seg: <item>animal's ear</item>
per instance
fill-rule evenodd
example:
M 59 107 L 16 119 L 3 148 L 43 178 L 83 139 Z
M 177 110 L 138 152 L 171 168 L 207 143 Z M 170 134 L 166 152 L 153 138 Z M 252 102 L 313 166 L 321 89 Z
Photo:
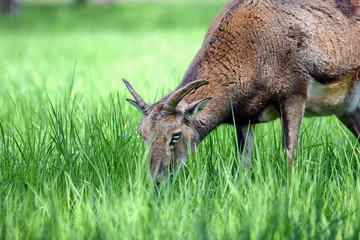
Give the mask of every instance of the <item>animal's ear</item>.
M 126 100 L 137 109 L 142 113 L 144 114 L 144 112 L 142 108 L 141 108 L 137 102 L 131 99 L 129 99 L 127 98 Z
M 184 120 L 187 123 L 189 123 L 193 121 L 197 114 L 201 112 L 206 106 L 210 101 L 213 98 L 209 97 L 195 102 L 190 104 L 186 109 L 185 111 Z

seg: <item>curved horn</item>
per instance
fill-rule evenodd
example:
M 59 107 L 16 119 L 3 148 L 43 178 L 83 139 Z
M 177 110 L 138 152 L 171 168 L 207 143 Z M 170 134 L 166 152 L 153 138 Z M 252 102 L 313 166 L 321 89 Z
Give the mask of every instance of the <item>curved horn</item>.
M 129 103 L 136 103 L 142 112 L 144 112 L 151 106 L 145 102 L 140 96 L 141 95 L 137 94 L 131 85 L 126 79 L 122 78 L 123 81 L 127 88 L 131 94 L 135 99 L 135 101 Z M 129 99 L 128 101 L 133 101 Z
M 193 90 L 198 88 L 209 83 L 208 81 L 204 80 L 196 80 L 179 89 L 176 91 L 171 95 L 170 96 L 164 105 L 162 112 L 163 114 L 168 115 L 173 114 L 175 111 L 176 107 L 181 100 L 189 93 Z

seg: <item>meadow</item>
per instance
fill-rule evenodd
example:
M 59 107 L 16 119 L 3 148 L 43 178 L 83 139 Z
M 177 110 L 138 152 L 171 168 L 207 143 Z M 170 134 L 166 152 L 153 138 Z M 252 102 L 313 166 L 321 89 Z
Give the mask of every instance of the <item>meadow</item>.
M 176 87 L 200 46 L 207 28 L 226 1 L 206 2 L 166 3 L 124 3 L 108 7 L 59 5 L 25 5 L 18 17 L 0 17 L 0 239 L 360 239 L 360 145 L 347 129 L 334 117 L 306 119 L 302 127 L 298 156 L 295 162 L 293 176 L 289 176 L 281 148 L 281 130 L 279 120 L 257 126 L 251 169 L 245 169 L 237 154 L 234 126 L 221 126 L 208 136 L 178 175 L 162 183 L 156 193 L 152 183 L 147 181 L 148 172 L 146 147 L 137 133 L 137 126 L 143 116 L 124 99 L 130 96 L 120 79 L 126 77 L 147 102 L 153 103 Z

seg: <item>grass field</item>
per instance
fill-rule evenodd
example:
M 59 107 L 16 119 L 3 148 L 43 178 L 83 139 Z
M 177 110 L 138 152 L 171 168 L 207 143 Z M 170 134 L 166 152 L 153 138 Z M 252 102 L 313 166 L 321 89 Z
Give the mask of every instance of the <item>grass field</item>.
M 174 3 L 124 4 L 106 8 L 91 6 L 76 8 L 72 6 L 25 6 L 17 18 L 0 16 L 0 239 L 305 239 L 360 239 L 360 148 L 355 138 L 334 117 L 306 119 L 302 127 L 298 157 L 295 163 L 293 176 L 289 179 L 285 161 L 282 157 L 280 127 L 279 120 L 256 128 L 252 170 L 245 169 L 237 158 L 235 133 L 232 126 L 222 126 L 205 139 L 198 152 L 176 176 L 161 185 L 159 192 L 155 193 L 151 184 L 147 182 L 146 147 L 137 134 L 137 126 L 142 116 L 124 100 L 129 95 L 121 81 L 121 77 L 127 78 L 148 102 L 153 102 L 175 88 L 200 45 L 208 25 L 224 3 Z

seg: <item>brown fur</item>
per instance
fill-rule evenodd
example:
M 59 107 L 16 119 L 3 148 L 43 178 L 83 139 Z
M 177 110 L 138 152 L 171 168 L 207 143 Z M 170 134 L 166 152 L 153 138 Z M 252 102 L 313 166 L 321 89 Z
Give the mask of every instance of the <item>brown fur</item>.
M 359 109 L 354 104 L 360 94 L 359 84 L 360 54 L 360 0 L 233 0 L 225 6 L 209 28 L 202 46 L 186 73 L 177 90 L 198 79 L 205 79 L 210 83 L 193 91 L 184 98 L 177 108 L 177 112 L 170 116 L 164 116 L 160 114 L 162 107 L 168 96 L 151 106 L 150 114 L 144 116 L 140 129 L 145 140 L 152 138 L 148 141 L 151 151 L 150 169 L 153 174 L 157 165 L 159 174 L 163 174 L 170 162 L 174 162 L 176 167 L 187 155 L 186 145 L 190 142 L 193 150 L 207 134 L 222 123 L 233 123 L 233 112 L 236 126 L 240 129 L 244 126 L 264 121 L 261 116 L 270 108 L 276 109 L 281 117 L 283 126 L 284 144 L 289 160 L 290 169 L 295 155 L 300 126 L 303 115 L 325 115 L 336 114 L 355 135 L 359 138 Z M 212 96 L 210 103 L 195 117 L 193 122 L 187 125 L 182 120 L 190 103 Z M 175 150 L 170 151 L 168 142 L 174 129 L 182 129 L 183 135 L 181 142 L 172 146 Z M 240 147 L 245 149 L 243 135 L 238 132 Z M 322 95 L 313 97 L 313 92 L 321 90 Z M 271 120 L 277 115 L 273 114 L 267 121 Z

